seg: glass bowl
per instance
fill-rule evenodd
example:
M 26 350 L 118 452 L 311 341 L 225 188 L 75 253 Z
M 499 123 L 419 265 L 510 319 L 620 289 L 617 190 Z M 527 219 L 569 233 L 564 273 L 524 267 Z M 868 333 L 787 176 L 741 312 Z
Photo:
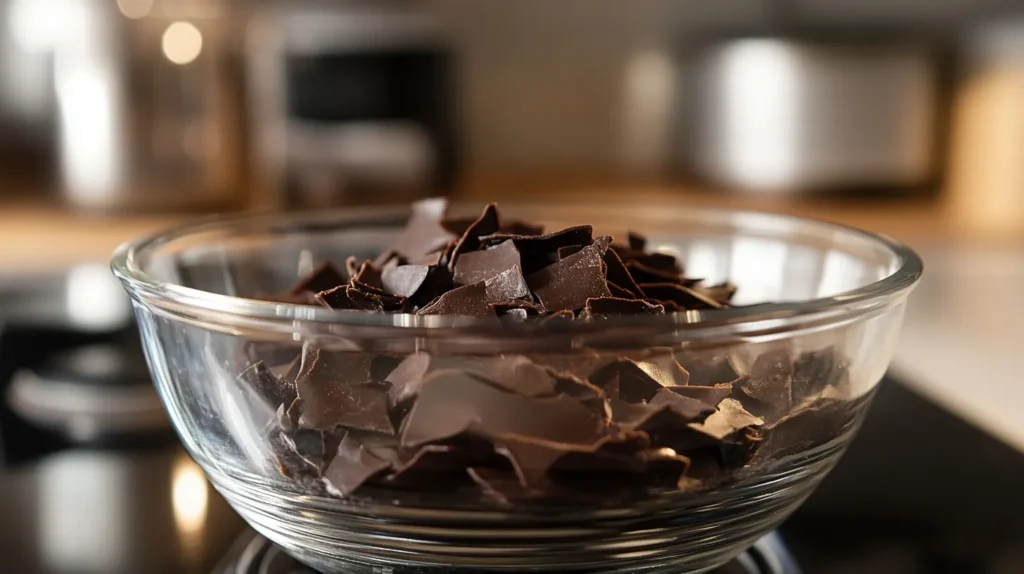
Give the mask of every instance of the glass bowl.
M 645 234 L 652 249 L 677 255 L 688 273 L 712 284 L 730 279 L 739 289 L 730 309 L 599 320 L 512 324 L 478 318 L 359 312 L 259 300 L 260 294 L 284 291 L 324 260 L 343 262 L 348 255 L 371 258 L 385 250 L 407 219 L 408 209 L 359 209 L 292 215 L 257 215 L 201 222 L 122 246 L 113 256 L 113 269 L 130 294 L 159 394 L 183 443 L 220 492 L 252 527 L 305 563 L 326 572 L 704 572 L 727 562 L 785 519 L 831 469 L 853 437 L 894 352 L 905 303 L 923 268 L 914 252 L 886 238 L 832 224 L 784 216 L 687 207 L 555 206 L 501 205 L 502 216 L 544 223 L 550 230 L 581 223 L 622 238 L 627 229 Z M 339 379 L 369 378 L 385 388 L 394 367 L 416 353 L 451 369 L 516 358 L 540 368 L 536 377 L 579 383 L 611 363 L 658 377 L 667 373 L 688 393 L 714 393 L 716 407 L 675 434 L 656 424 L 603 444 L 598 451 L 552 453 L 542 441 L 514 443 L 536 425 L 555 425 L 572 435 L 577 418 L 547 411 L 559 396 L 501 398 L 535 407 L 531 412 L 500 404 L 488 415 L 513 431 L 497 440 L 488 421 L 460 422 L 467 395 L 455 381 L 434 394 L 434 422 L 459 429 L 442 442 L 426 436 L 397 459 L 388 461 L 373 445 L 398 440 L 358 426 L 296 431 L 289 398 L 240 373 L 262 360 L 278 382 L 294 374 L 305 352 L 331 358 Z M 411 414 L 394 400 L 386 407 L 395 433 L 409 433 Z M 473 205 L 455 205 L 453 215 L 480 213 Z M 423 462 L 443 450 L 436 464 Z

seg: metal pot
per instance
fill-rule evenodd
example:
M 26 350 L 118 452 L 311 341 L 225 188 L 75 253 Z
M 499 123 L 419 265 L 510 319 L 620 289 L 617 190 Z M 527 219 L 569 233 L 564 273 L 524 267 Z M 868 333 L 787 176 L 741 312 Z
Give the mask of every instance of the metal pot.
M 782 192 L 862 189 L 866 188 L 907 189 L 935 186 L 943 125 L 942 71 L 934 47 L 926 42 L 878 42 L 866 37 L 848 40 L 771 36 L 739 38 L 712 44 L 697 52 L 687 93 L 688 117 L 685 163 L 697 175 L 718 185 L 750 191 Z

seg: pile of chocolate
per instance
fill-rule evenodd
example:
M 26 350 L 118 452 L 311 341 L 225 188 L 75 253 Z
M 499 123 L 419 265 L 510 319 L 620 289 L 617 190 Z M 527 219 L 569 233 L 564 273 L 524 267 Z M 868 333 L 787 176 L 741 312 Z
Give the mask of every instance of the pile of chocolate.
M 845 366 L 833 348 L 798 354 L 786 346 L 772 347 L 751 360 L 671 348 L 618 352 L 577 349 L 572 352 L 475 356 L 416 353 L 404 356 L 317 347 L 308 343 L 290 358 L 251 344 L 240 380 L 278 410 L 267 431 L 279 471 L 304 489 L 346 496 L 377 488 L 421 492 L 475 490 L 502 504 L 524 501 L 601 501 L 659 490 L 698 490 L 717 486 L 739 475 L 737 471 L 822 445 L 844 433 L 852 423 L 860 402 L 842 400 Z M 382 313 L 488 316 L 510 321 L 597 320 L 618 315 L 652 315 L 684 310 L 725 308 L 736 289 L 730 284 L 707 286 L 686 277 L 674 256 L 645 251 L 645 239 L 631 233 L 623 246 L 583 225 L 545 234 L 541 227 L 520 222 L 502 222 L 493 204 L 474 220 L 446 219 L 443 199 L 415 203 L 412 217 L 393 247 L 374 261 L 347 260 L 344 272 L 326 262 L 286 293 L 262 297 L 267 300 Z

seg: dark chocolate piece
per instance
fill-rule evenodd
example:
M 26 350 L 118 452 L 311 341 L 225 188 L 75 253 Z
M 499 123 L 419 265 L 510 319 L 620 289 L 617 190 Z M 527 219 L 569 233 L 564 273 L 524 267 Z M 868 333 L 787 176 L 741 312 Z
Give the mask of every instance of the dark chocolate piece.
M 640 299 L 640 297 L 627 289 L 620 287 L 614 283 L 608 281 L 607 285 L 613 297 L 616 298 L 631 300 Z
M 303 482 L 314 479 L 320 475 L 320 469 L 297 452 L 295 443 L 289 438 L 285 432 L 279 429 L 274 429 L 268 438 L 268 442 L 280 472 L 284 477 Z
M 609 282 L 629 292 L 635 298 L 642 296 L 643 292 L 638 285 L 631 274 L 622 261 L 617 253 L 612 249 L 608 249 L 604 256 L 604 260 L 606 267 L 606 275 Z
M 407 298 L 412 297 L 419 290 L 426 280 L 431 269 L 425 265 L 400 265 L 383 269 L 381 276 L 381 282 L 385 291 L 397 296 Z
M 457 288 L 443 294 L 428 305 L 416 313 L 420 315 L 445 315 L 468 316 L 494 316 L 494 311 L 488 304 L 492 302 L 488 299 L 486 285 L 482 282 Z
M 490 304 L 499 303 L 505 303 L 518 300 L 532 300 L 531 292 L 526 280 L 518 266 L 514 266 L 486 280 L 485 285 L 486 298 Z
M 703 434 L 720 441 L 746 427 L 764 425 L 763 419 L 757 417 L 746 411 L 740 403 L 732 399 L 726 399 L 717 405 L 717 410 L 700 423 L 689 423 L 689 427 Z
M 569 246 L 560 247 L 557 251 L 557 255 L 559 260 L 563 259 L 580 251 L 586 246 L 584 245 L 571 245 Z
M 373 455 L 351 432 L 344 436 L 339 445 L 336 454 L 323 474 L 323 479 L 329 492 L 338 496 L 347 496 L 352 493 L 369 479 L 389 468 L 389 463 Z
M 479 218 L 470 225 L 458 241 L 450 257 L 448 264 L 449 268 L 453 269 L 461 254 L 475 251 L 481 247 L 480 237 L 491 235 L 498 232 L 500 223 L 498 213 L 495 204 L 488 204 Z
M 515 312 L 522 311 L 525 317 L 536 317 L 543 313 L 544 309 L 539 305 L 525 301 L 509 301 L 500 303 L 492 303 L 489 305 L 499 317 Z
M 837 359 L 837 354 L 833 346 L 819 351 L 805 352 L 798 357 L 794 366 L 792 386 L 792 395 L 793 403 L 796 404 L 808 397 L 818 396 L 826 387 L 836 385 L 842 372 Z
M 640 283 L 639 286 L 647 298 L 661 302 L 670 302 L 675 303 L 684 310 L 701 310 L 722 309 L 722 305 L 715 301 L 706 297 L 690 288 L 674 283 Z
M 454 269 L 454 282 L 456 286 L 474 284 L 494 277 L 514 267 L 520 267 L 520 255 L 513 241 L 509 240 L 485 250 L 471 252 L 460 255 Z
M 374 265 L 373 261 L 367 260 L 361 264 L 358 270 L 351 279 L 352 285 L 360 285 L 364 286 L 364 290 L 376 290 L 384 293 L 383 288 L 381 270 Z
M 406 227 L 398 237 L 392 249 L 411 261 L 416 261 L 443 248 L 451 241 L 455 240 L 456 236 L 444 229 L 440 224 L 447 206 L 447 200 L 435 198 L 415 202 L 412 206 L 412 213 Z
M 296 391 L 294 379 L 290 380 L 279 378 L 261 361 L 250 366 L 238 376 L 239 380 L 246 384 L 271 405 L 288 405 L 296 398 Z
M 636 299 L 624 299 L 612 297 L 608 298 L 592 298 L 587 300 L 582 317 L 587 318 L 602 318 L 625 315 L 659 315 L 665 312 L 664 306 L 651 304 L 645 301 Z
M 592 226 L 577 226 L 544 235 L 536 236 L 512 235 L 500 233 L 481 238 L 482 245 L 486 247 L 498 244 L 511 239 L 520 253 L 523 272 L 528 276 L 558 260 L 557 252 L 560 247 L 575 245 L 589 245 L 594 242 Z
M 521 221 L 504 222 L 499 229 L 499 233 L 517 236 L 539 236 L 544 234 L 544 225 L 534 224 Z
M 700 386 L 711 386 L 728 383 L 732 383 L 740 377 L 727 356 L 713 356 L 685 352 L 677 355 L 677 360 L 690 374 L 690 384 Z
M 699 280 L 690 279 L 682 277 L 678 270 L 674 269 L 663 270 L 647 266 L 635 259 L 625 260 L 624 265 L 638 285 L 642 285 L 646 283 L 656 284 L 661 283 L 674 283 L 689 286 L 696 284 Z
M 612 297 L 604 278 L 602 257 L 607 245 L 606 241 L 598 240 L 577 253 L 559 261 L 527 277 L 527 282 L 540 302 L 549 311 L 571 310 L 582 309 L 590 298 Z
M 325 261 L 311 273 L 299 281 L 287 292 L 294 295 L 304 292 L 318 292 L 325 291 L 346 283 L 346 279 L 338 269 L 329 261 Z
M 725 384 L 714 386 L 696 386 L 692 385 L 667 387 L 673 392 L 682 396 L 700 401 L 708 405 L 716 406 L 723 400 L 729 397 L 733 388 L 731 384 Z
M 630 230 L 627 235 L 628 244 L 629 248 L 635 251 L 643 252 L 645 249 L 647 241 L 645 237 Z
M 658 391 L 664 386 L 641 368 L 636 362 L 626 359 L 620 359 L 597 370 L 588 378 L 589 382 L 607 392 L 611 389 L 617 389 L 618 398 L 630 403 L 645 403 L 653 398 Z
M 502 390 L 463 371 L 444 370 L 433 373 L 420 389 L 418 397 L 405 421 L 402 434 L 402 445 L 406 448 L 439 441 L 469 431 L 489 437 L 513 434 L 581 445 L 595 444 L 603 435 L 603 422 L 577 400 L 561 395 L 551 398 L 534 398 Z
M 296 385 L 302 404 L 301 426 L 322 430 L 331 430 L 338 426 L 391 434 L 395 431 L 391 426 L 387 410 L 387 393 L 378 385 L 365 383 L 371 380 L 373 357 L 367 353 L 320 350 L 307 345 L 303 352 L 303 362 Z
M 676 360 L 672 348 L 660 348 L 656 347 L 635 356 L 638 361 L 638 366 L 649 376 L 665 387 L 674 386 L 684 386 L 689 384 L 689 374 Z
M 766 437 L 755 457 L 760 460 L 771 460 L 798 453 L 824 444 L 841 436 L 849 427 L 856 415 L 856 408 L 848 401 L 824 399 L 815 402 L 805 408 L 783 417 L 766 429 Z
M 694 290 L 711 299 L 723 305 L 728 305 L 737 291 L 737 287 L 729 282 L 708 286 L 695 286 Z
M 756 358 L 745 381 L 741 385 L 742 391 L 751 398 L 761 403 L 769 405 L 775 409 L 774 414 L 781 416 L 790 411 L 793 405 L 793 397 L 792 390 L 794 371 L 794 364 L 791 354 L 787 348 L 779 348 L 764 352 Z

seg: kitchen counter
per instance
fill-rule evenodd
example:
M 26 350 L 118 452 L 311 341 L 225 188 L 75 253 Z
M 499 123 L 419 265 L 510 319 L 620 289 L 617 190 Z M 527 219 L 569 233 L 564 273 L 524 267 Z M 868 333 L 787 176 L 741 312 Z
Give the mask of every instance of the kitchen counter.
M 765 210 L 825 219 L 893 236 L 921 250 L 928 271 L 909 307 L 904 334 L 893 367 L 922 394 L 1024 453 L 1024 385 L 1020 384 L 1018 355 L 1024 344 L 1024 252 L 1023 229 L 991 236 L 960 224 L 939 202 L 922 200 L 799 201 L 737 195 L 712 194 L 692 187 L 651 185 L 597 185 L 587 182 L 528 182 L 505 180 L 501 183 L 479 182 L 467 186 L 457 197 L 470 200 L 545 201 L 600 203 L 628 206 L 655 206 L 665 204 L 692 204 Z M 120 242 L 196 217 L 176 215 L 122 216 L 84 216 L 39 203 L 25 203 L 0 209 L 0 269 L 4 274 L 66 267 L 79 262 L 104 262 Z M 977 296 L 983 286 L 984 297 Z
M 556 196 L 557 200 L 628 205 L 691 204 L 766 210 L 825 219 L 886 234 L 910 242 L 948 236 L 955 227 L 938 204 L 925 200 L 898 200 L 814 201 L 718 194 L 688 186 L 668 185 L 595 184 L 582 181 L 521 181 L 502 179 L 497 183 L 491 180 L 470 182 L 456 197 L 475 201 L 508 200 L 545 202 Z M 44 202 L 25 201 L 0 206 L 0 273 L 37 271 L 62 268 L 81 262 L 105 262 L 115 247 L 124 241 L 186 221 L 196 219 L 196 215 L 151 214 L 147 215 L 81 214 Z

